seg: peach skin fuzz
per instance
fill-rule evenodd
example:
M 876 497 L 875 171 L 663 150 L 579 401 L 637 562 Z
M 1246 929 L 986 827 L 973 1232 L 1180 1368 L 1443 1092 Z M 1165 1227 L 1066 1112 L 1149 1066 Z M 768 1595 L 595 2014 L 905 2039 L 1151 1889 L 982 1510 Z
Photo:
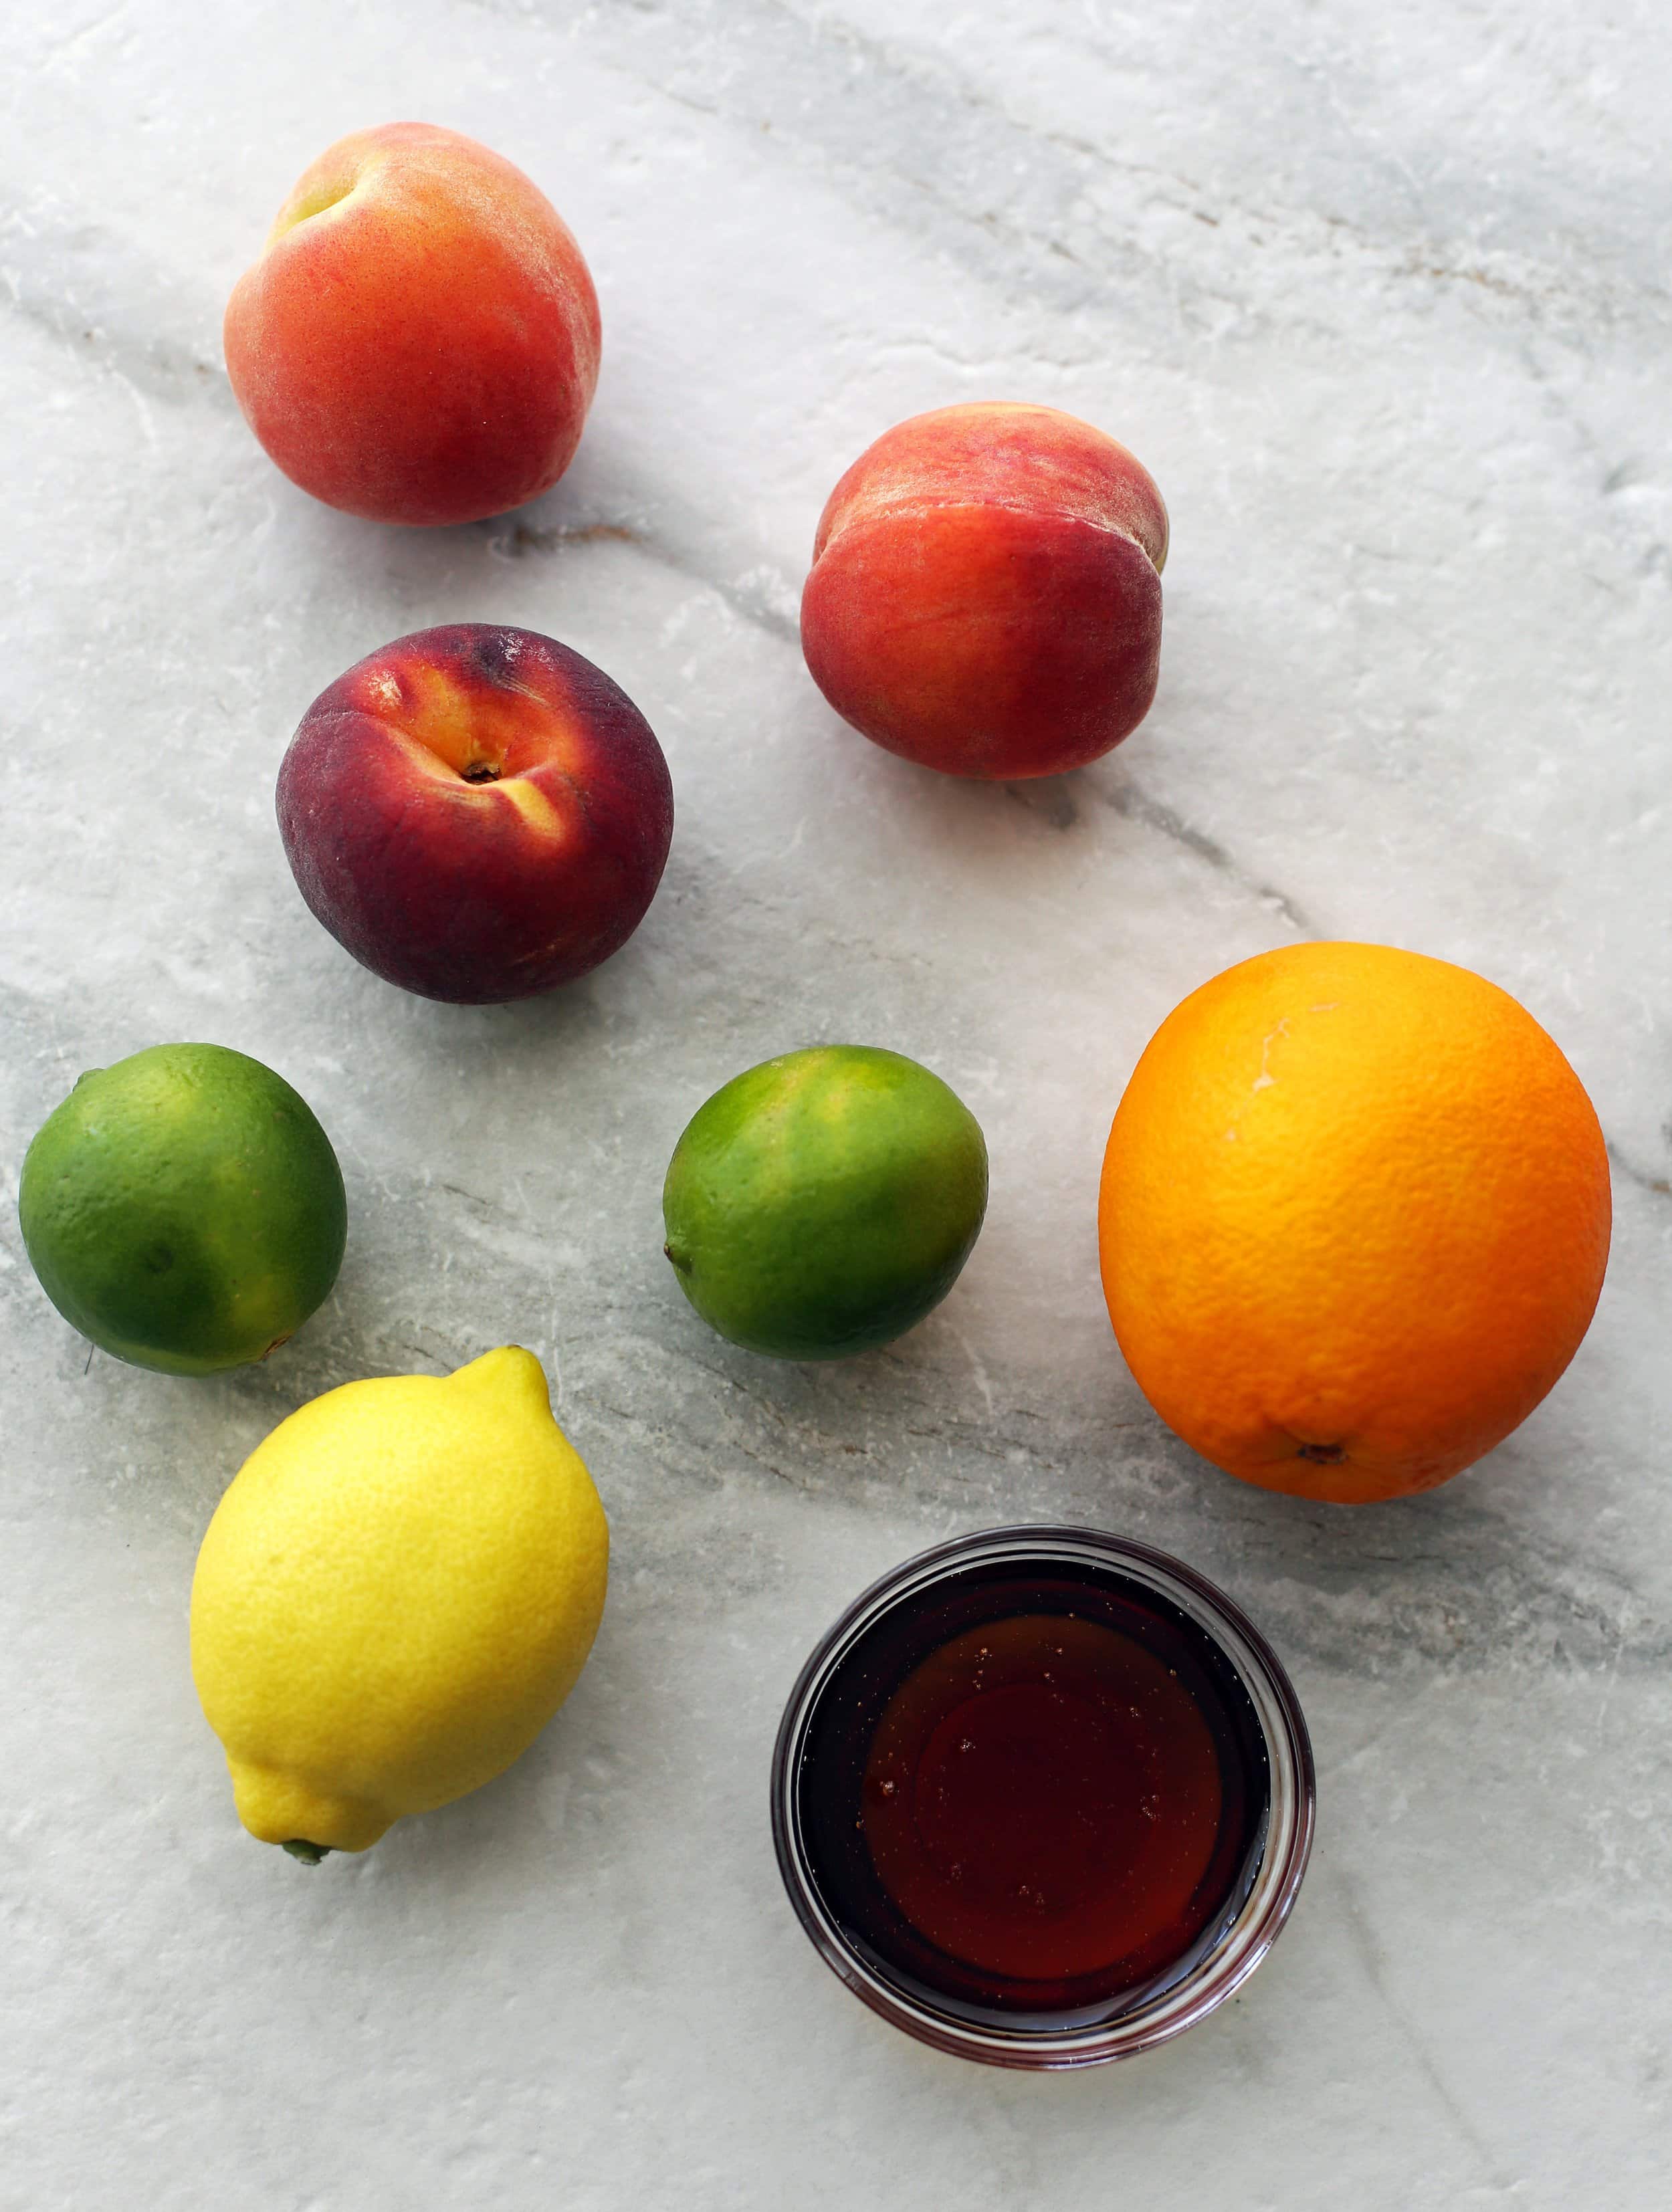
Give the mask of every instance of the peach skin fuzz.
M 557 641 L 525 629 L 468 623 L 432 629 L 392 641 L 346 672 L 308 708 L 280 767 L 276 802 L 283 843 L 304 900 L 317 918 L 357 960 L 386 980 L 425 997 L 459 1003 L 499 1003 L 531 996 L 583 975 L 624 944 L 651 903 L 669 851 L 673 813 L 671 779 L 658 741 L 631 702 L 601 670 Z
M 923 765 L 958 775 L 1006 780 L 1055 775 L 1091 762 L 1126 738 L 1148 712 L 1158 679 L 1167 515 L 1154 481 L 1126 448 L 1083 421 L 1048 406 L 981 402 L 947 407 L 905 420 L 876 441 L 837 483 L 821 518 L 801 607 L 802 647 L 813 679 L 838 714 L 882 747 Z
M 588 270 L 568 229 L 535 185 L 508 161 L 465 136 L 428 125 L 404 122 L 354 134 L 333 144 L 303 174 L 278 216 L 262 253 L 235 286 L 224 318 L 228 372 L 240 406 L 267 453 L 296 484 L 331 506 L 378 521 L 432 526 L 496 515 L 550 489 L 573 459 L 597 380 L 600 344 L 598 303 Z

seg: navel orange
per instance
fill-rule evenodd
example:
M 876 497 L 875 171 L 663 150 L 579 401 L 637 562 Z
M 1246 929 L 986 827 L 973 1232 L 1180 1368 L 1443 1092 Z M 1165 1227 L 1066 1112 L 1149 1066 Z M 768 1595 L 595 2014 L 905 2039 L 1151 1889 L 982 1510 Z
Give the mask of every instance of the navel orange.
M 1225 1471 L 1267 1487 L 1339 1503 L 1380 1500 L 1437 1486 L 1480 1458 L 1530 1413 L 1566 1369 L 1587 1329 L 1604 1279 L 1612 1214 L 1605 1142 L 1588 1096 L 1555 1043 L 1516 1000 L 1467 969 L 1387 946 L 1312 942 L 1256 957 L 1216 976 L 1174 1009 L 1143 1054 L 1114 1118 L 1098 1203 L 1103 1281 L 1117 1340 L 1141 1389 L 1168 1425 Z

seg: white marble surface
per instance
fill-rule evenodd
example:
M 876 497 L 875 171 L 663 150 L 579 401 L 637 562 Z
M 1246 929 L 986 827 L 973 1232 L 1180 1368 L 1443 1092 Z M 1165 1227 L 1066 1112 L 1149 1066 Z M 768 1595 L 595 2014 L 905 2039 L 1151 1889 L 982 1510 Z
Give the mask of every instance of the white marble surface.
M 195 1385 L 93 1361 L 36 1291 L 9 1208 L 2 1224 L 0 2206 L 318 2212 L 447 2208 L 1117 2207 L 1164 2212 L 1659 2206 L 1669 2152 L 1672 1652 L 1669 605 L 1668 26 L 1662 0 L 1122 9 L 1098 0 L 15 0 L 0 23 L 0 439 L 4 487 L 3 1173 L 77 1071 L 163 1038 L 223 1040 L 274 1063 L 310 1097 L 342 1151 L 353 1206 L 350 1261 L 329 1308 L 266 1368 Z M 1083 2078 L 1005 2078 L 920 2051 L 870 2018 L 815 1960 L 779 1893 L 763 1808 L 775 1713 L 805 1648 L 863 1580 L 944 1534 L 1028 1515 L 1093 1521 L 1174 1548 L 1225 1581 L 1278 1643 L 1306 1701 L 1322 1769 L 1319 1848 L 1292 1929 L 1238 2003 L 1164 2053 Z M 1384 938 L 1473 964 L 1518 994 L 1562 1042 L 1596 1097 L 1617 1164 L 1616 1248 L 1598 1320 L 1566 1382 L 1491 1462 L 1420 1501 L 1334 1514 L 1231 1484 L 1164 1434 L 1121 1368 L 1098 1299 L 1090 1216 L 1104 1128 L 1138 1049 L 1173 1002 L 1221 965 L 1301 933 Z M 500 1784 L 313 1874 L 242 1838 L 186 1673 L 185 1592 L 202 1526 L 243 1453 L 301 1399 L 362 1373 L 449 1366 L 508 1336 L 540 1350 L 614 1517 L 617 1571 L 596 1657 L 560 1721 Z M 220 367 L 221 306 L 296 172 L 344 130 L 408 115 L 460 126 L 524 164 L 577 230 L 604 300 L 605 368 L 579 463 L 556 492 L 513 520 L 399 535 L 327 513 L 278 478 L 242 427 Z M 639 937 L 584 987 L 514 1012 L 429 1006 L 355 969 L 295 896 L 271 817 L 273 769 L 301 708 L 344 665 L 391 635 L 459 617 L 553 631 L 622 681 L 664 739 L 680 809 L 669 876 Z M 1162 483 L 1174 524 L 1159 702 L 1122 752 L 1065 784 L 1006 792 L 920 775 L 836 725 L 802 670 L 793 616 L 817 510 L 840 468 L 903 414 L 988 394 L 1063 404 L 1130 442 Z M 833 1036 L 903 1048 L 948 1076 L 984 1120 L 995 1173 L 989 1226 L 953 1297 L 891 1353 L 813 1371 L 730 1352 L 684 1307 L 659 1254 L 660 1174 L 684 1119 L 721 1079 L 776 1048 Z

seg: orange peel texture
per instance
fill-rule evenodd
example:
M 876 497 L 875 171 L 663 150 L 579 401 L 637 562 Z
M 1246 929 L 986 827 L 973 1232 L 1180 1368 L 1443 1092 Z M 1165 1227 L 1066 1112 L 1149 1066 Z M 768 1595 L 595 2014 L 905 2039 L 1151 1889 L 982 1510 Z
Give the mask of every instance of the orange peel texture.
M 1589 1097 L 1557 1045 L 1515 999 L 1462 967 L 1385 946 L 1324 942 L 1289 947 L 1239 963 L 1202 986 L 1169 1015 L 1141 1057 L 1113 1120 L 1098 1200 L 1102 1278 L 1116 1335 L 1137 1382 L 1162 1419 L 1208 1460 L 1250 1483 L 1331 1502 L 1371 1502 L 1433 1487 L 1470 1465 L 1517 1427 L 1560 1378 L 1583 1339 L 1602 1290 L 1612 1208 L 1604 1139 Z

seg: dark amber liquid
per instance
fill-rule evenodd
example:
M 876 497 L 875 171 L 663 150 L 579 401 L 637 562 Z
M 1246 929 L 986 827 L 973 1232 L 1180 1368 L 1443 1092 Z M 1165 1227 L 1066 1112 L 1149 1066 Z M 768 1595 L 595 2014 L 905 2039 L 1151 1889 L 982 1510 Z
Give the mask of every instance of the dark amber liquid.
M 1217 1644 L 1168 1601 L 1107 1569 L 974 1568 L 882 1620 L 842 1661 L 812 1715 L 800 1781 L 802 1824 L 820 1892 L 860 1948 L 944 2005 L 971 2017 L 1032 2013 L 1067 2021 L 1138 2000 L 1176 1979 L 1213 1940 L 1243 1894 L 1258 1858 L 1270 1790 L 1263 1736 L 1239 1677 Z

